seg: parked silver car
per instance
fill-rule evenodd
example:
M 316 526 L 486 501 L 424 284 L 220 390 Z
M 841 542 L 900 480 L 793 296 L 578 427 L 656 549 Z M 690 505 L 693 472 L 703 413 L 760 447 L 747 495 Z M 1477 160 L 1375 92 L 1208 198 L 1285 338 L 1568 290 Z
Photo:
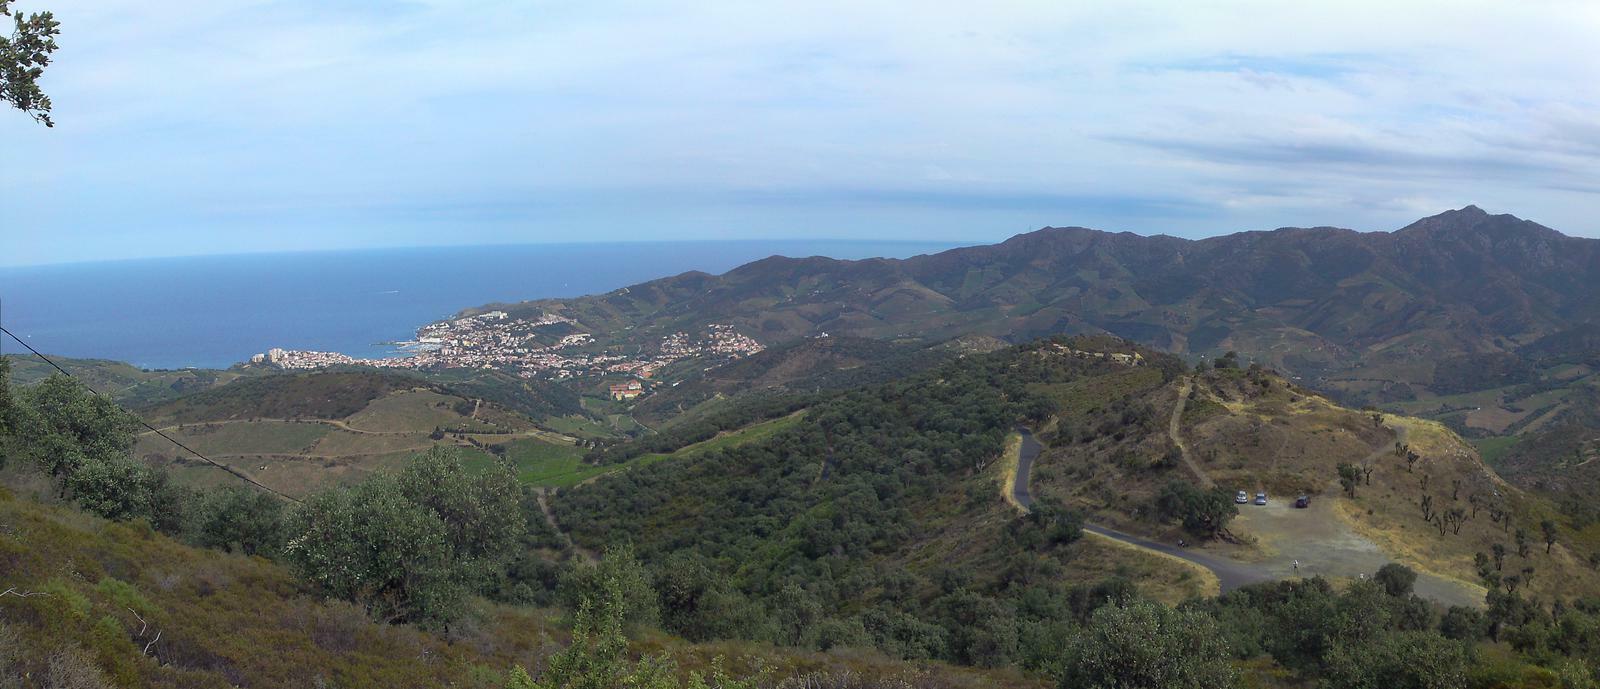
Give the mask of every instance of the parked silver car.
M 1246 491 L 1241 490 L 1237 492 L 1235 500 L 1236 504 L 1247 504 L 1249 501 L 1249 497 Z

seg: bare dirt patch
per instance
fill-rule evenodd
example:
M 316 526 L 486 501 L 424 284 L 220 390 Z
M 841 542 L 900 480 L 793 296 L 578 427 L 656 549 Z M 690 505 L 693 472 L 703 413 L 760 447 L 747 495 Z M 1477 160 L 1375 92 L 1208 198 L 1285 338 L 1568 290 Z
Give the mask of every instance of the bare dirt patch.
M 1245 531 L 1257 539 L 1260 560 L 1256 563 L 1278 578 L 1321 576 L 1332 579 L 1352 579 L 1371 575 L 1386 563 L 1399 562 L 1420 570 L 1416 588 L 1418 594 L 1448 605 L 1483 606 L 1484 589 L 1422 570 L 1417 562 L 1392 555 L 1377 543 L 1356 531 L 1340 513 L 1340 499 L 1324 498 L 1313 501 L 1311 508 L 1295 509 L 1288 499 L 1271 501 L 1267 506 L 1244 505 L 1234 522 L 1236 530 Z

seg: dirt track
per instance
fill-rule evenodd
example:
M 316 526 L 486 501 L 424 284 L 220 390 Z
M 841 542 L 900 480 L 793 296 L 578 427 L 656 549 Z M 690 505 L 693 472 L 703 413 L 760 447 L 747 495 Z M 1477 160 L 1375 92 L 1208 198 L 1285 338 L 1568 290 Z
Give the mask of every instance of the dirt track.
M 1183 548 L 1127 534 L 1087 522 L 1083 529 L 1092 533 L 1198 564 L 1216 575 L 1224 592 L 1252 583 L 1294 577 L 1358 578 L 1372 573 L 1393 560 L 1374 543 L 1358 534 L 1332 511 L 1332 498 L 1317 499 L 1308 509 L 1296 509 L 1291 506 L 1292 497 L 1284 496 L 1264 506 L 1242 505 L 1232 528 L 1255 535 L 1265 556 L 1257 561 L 1245 561 L 1197 548 Z M 1421 572 L 1415 586 L 1416 594 L 1446 605 L 1483 606 L 1484 596 L 1482 589 Z M 1026 428 L 1018 428 L 1021 438 L 1012 496 L 1026 508 L 1033 502 L 1028 483 L 1032 467 L 1043 448 Z M 1387 445 L 1373 453 L 1387 451 Z
M 1202 487 L 1209 489 L 1215 486 L 1213 481 L 1194 459 L 1181 435 L 1181 419 L 1186 407 L 1186 403 L 1192 384 L 1186 377 L 1178 390 L 1177 400 L 1169 422 L 1168 435 L 1180 452 L 1181 459 L 1196 477 Z

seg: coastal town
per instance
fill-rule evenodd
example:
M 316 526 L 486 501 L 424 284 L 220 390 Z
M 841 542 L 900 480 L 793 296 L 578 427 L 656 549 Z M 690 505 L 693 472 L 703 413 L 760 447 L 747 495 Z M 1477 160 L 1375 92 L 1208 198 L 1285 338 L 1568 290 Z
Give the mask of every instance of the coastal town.
M 503 311 L 496 310 L 430 324 L 420 329 L 414 341 L 399 343 L 402 353 L 389 357 L 359 358 L 333 352 L 275 349 L 253 356 L 250 363 L 290 370 L 305 370 L 348 365 L 429 370 L 456 368 L 499 369 L 527 378 L 542 377 L 561 379 L 586 375 L 625 375 L 637 379 L 650 379 L 659 369 L 676 362 L 694 358 L 735 359 L 757 353 L 765 347 L 728 324 L 710 324 L 700 333 L 674 332 L 632 355 L 597 349 L 594 335 L 581 331 L 576 321 L 556 314 L 544 314 L 532 319 L 513 317 Z M 642 389 L 640 385 L 617 393 L 618 399 L 636 397 Z

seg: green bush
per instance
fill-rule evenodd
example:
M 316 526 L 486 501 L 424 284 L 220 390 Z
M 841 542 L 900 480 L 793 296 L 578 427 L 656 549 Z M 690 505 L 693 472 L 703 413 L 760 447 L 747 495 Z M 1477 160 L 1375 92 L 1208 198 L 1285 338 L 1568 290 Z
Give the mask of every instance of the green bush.
M 501 465 L 479 473 L 466 472 L 455 452 L 437 447 L 414 459 L 399 475 L 380 475 L 348 489 L 335 489 L 311 497 L 291 514 L 285 556 L 301 575 L 328 595 L 362 604 L 380 619 L 442 627 L 462 616 L 467 595 L 491 591 L 513 559 L 525 528 L 520 489 L 510 471 Z
M 283 500 L 254 488 L 231 487 L 209 492 L 198 500 L 192 512 L 188 529 L 189 540 L 196 545 L 254 555 L 272 556 L 280 551 L 287 536 Z
M 1171 609 L 1153 602 L 1135 600 L 1124 604 L 1104 606 L 1095 612 L 1088 625 L 1068 646 L 1062 662 L 1060 685 L 1064 689 L 1213 689 L 1238 685 L 1238 674 L 1229 661 L 1229 651 L 1218 632 L 1215 620 L 1199 611 Z

